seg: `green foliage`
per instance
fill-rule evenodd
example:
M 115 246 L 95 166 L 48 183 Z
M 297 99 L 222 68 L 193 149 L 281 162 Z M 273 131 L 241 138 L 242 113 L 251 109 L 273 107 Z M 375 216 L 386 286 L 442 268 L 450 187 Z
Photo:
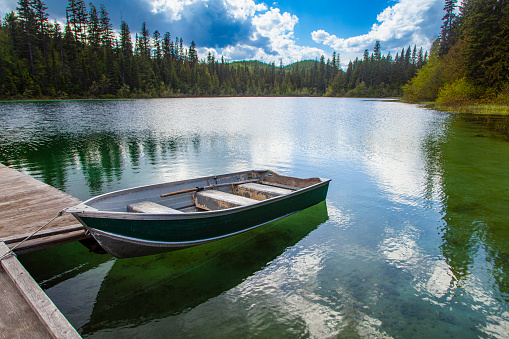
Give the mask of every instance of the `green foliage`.
M 362 81 L 353 89 L 347 92 L 346 95 L 346 96 L 351 97 L 367 97 L 368 95 L 368 89 L 364 81 Z
M 453 82 L 445 84 L 442 88 L 440 88 L 438 96 L 435 102 L 439 105 L 444 106 L 451 106 L 466 105 L 471 103 L 472 99 L 478 96 L 479 90 L 470 82 L 464 77 Z
M 434 101 L 437 97 L 441 87 L 445 84 L 445 80 L 443 76 L 444 66 L 440 61 L 436 55 L 436 53 L 432 53 L 429 60 L 425 66 L 417 72 L 417 76 L 412 79 L 407 85 L 403 86 L 404 95 L 404 99 L 409 102 L 413 102 Z
M 454 14 L 455 1 L 446 1 L 443 31 L 441 37 L 435 41 L 433 54 L 428 63 L 404 89 L 404 98 L 409 101 L 436 101 L 440 105 L 456 106 L 461 105 L 470 105 L 474 102 L 481 103 L 509 104 L 509 46 L 507 42 L 509 35 L 509 2 L 493 0 L 478 0 L 476 1 L 463 1 L 459 17 Z
M 493 88 L 498 91 L 509 78 L 509 47 L 507 43 L 509 36 L 509 2 L 505 1 L 489 0 L 481 0 L 477 1 L 468 1 L 467 12 L 462 22 L 462 32 L 465 43 L 465 50 L 466 60 L 465 67 L 468 78 L 475 83 L 486 88 Z
M 92 2 L 87 6 L 83 0 L 69 0 L 66 9 L 67 21 L 63 28 L 56 22 L 50 24 L 44 3 L 39 0 L 19 0 L 17 12 L 8 15 L 0 27 L 0 98 L 70 98 L 93 97 L 101 98 L 122 97 L 147 97 L 232 95 L 331 96 L 391 96 L 400 94 L 401 87 L 425 62 L 425 57 L 417 57 L 415 45 L 412 59 L 410 46 L 393 60 L 390 54 L 386 57 L 381 55 L 380 42 L 375 43 L 375 52 L 370 57 L 367 51 L 364 60 L 356 60 L 346 72 L 341 69 L 339 53 L 334 52 L 331 60 L 321 56 L 320 60 L 306 60 L 286 66 L 250 61 L 227 63 L 222 59 L 218 61 L 210 53 L 206 61 L 199 61 L 195 42 L 185 49 L 182 38 L 173 38 L 167 31 L 163 36 L 156 30 L 151 37 L 147 23 L 143 23 L 133 42 L 128 23 L 121 21 L 119 40 L 115 40 L 106 8 L 102 4 L 99 11 Z
M 509 106 L 509 83 L 506 83 L 502 88 L 497 94 L 496 98 L 493 101 L 495 104 Z

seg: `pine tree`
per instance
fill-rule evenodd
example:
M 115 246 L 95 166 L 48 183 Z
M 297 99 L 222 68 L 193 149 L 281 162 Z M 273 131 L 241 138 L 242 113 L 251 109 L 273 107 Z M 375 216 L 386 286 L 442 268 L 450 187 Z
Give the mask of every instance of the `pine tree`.
M 374 50 L 373 55 L 374 53 L 374 60 L 376 61 L 380 61 L 381 59 L 381 47 L 380 42 L 378 39 L 375 43 Z
M 196 49 L 196 45 L 194 41 L 192 41 L 188 52 L 189 61 L 192 67 L 196 66 L 198 62 L 198 55 Z
M 492 88 L 496 90 L 500 89 L 509 77 L 509 48 L 507 42 L 507 38 L 509 34 L 509 4 L 507 1 L 487 0 L 480 0 L 478 1 L 469 1 L 465 8 L 466 14 L 462 21 L 462 34 L 465 38 L 465 66 L 468 78 L 481 88 Z
M 35 14 L 33 10 L 31 5 L 30 0 L 19 0 L 17 9 L 18 13 L 18 17 L 22 30 L 24 34 L 24 40 L 26 40 L 25 46 L 27 47 L 27 52 L 30 62 L 31 67 L 32 75 L 35 75 L 34 58 L 34 54 L 35 22 Z
M 128 75 L 130 74 L 132 54 L 133 54 L 133 47 L 129 27 L 125 21 L 121 21 L 120 44 L 120 66 L 122 79 L 124 83 L 128 83 L 132 85 L 132 84 L 129 80 Z
M 100 6 L 99 30 L 100 36 L 101 34 L 101 39 L 102 45 L 109 48 L 112 46 L 113 36 L 113 27 L 110 21 L 109 15 L 104 5 L 102 3 Z
M 457 17 L 455 13 L 456 4 L 457 0 L 445 0 L 444 10 L 446 13 L 442 19 L 443 23 L 441 27 L 442 29 L 440 36 L 440 42 L 439 55 L 442 56 L 446 54 L 455 42 L 453 36 L 454 38 L 454 27 L 455 21 Z
M 90 44 L 93 49 L 98 49 L 100 45 L 101 41 L 100 32 L 100 25 L 98 15 L 98 13 L 95 6 L 91 2 L 90 5 L 88 24 L 88 40 Z
M 145 59 L 149 59 L 150 57 L 150 35 L 149 31 L 146 26 L 146 22 L 142 23 L 141 31 L 141 35 L 138 37 L 137 42 L 139 45 L 138 47 L 140 55 Z
M 48 18 L 49 16 L 46 12 L 47 8 L 45 4 L 40 0 L 32 0 L 31 3 L 34 13 L 34 19 L 36 20 L 37 24 L 37 29 L 39 33 L 40 39 L 43 39 L 46 34 Z
M 417 63 L 417 68 L 420 69 L 424 64 L 423 50 L 422 47 L 421 47 L 418 54 Z
M 338 70 L 341 70 L 341 62 L 340 55 L 338 52 L 336 55 L 336 65 Z
M 85 4 L 83 0 L 69 0 L 69 4 L 66 11 L 67 20 L 76 40 L 77 41 L 82 43 L 86 42 L 86 33 L 87 17 L 87 13 Z

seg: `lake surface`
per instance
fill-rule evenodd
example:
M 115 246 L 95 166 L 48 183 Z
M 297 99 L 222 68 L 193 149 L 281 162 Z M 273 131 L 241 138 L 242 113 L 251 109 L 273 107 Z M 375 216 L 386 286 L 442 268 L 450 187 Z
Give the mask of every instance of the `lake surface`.
M 377 337 L 395 338 L 422 337 L 507 337 L 509 330 L 509 147 L 507 118 L 454 115 L 390 101 L 326 98 L 214 98 L 111 101 L 0 103 L 0 162 L 27 173 L 80 199 L 129 187 L 251 169 L 271 169 L 282 174 L 303 177 L 319 176 L 332 179 L 326 202 L 236 237 L 168 254 L 126 260 L 93 253 L 78 242 L 18 257 L 83 338 L 108 338 L 113 335 L 124 338 L 205 337 L 209 338 L 268 337 L 280 338 Z

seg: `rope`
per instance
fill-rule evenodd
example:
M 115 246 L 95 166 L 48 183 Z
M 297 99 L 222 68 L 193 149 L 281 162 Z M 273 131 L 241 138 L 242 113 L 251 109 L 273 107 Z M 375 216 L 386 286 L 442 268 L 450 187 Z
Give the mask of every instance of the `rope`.
M 14 252 L 15 249 L 33 236 L 56 219 L 57 218 L 63 215 L 63 213 L 67 210 L 65 209 L 59 212 L 58 213 L 58 214 L 45 224 L 35 231 L 29 235 L 24 239 L 7 252 L 0 257 L 0 261 L 9 256 L 12 255 L 17 256 Z

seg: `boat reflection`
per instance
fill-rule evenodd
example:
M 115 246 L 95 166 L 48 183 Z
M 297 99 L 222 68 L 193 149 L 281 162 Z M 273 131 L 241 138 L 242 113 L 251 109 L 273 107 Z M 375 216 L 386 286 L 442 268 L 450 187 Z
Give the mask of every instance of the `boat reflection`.
M 32 276 L 45 291 L 64 282 L 83 274 L 100 266 L 108 261 L 112 260 L 112 256 L 92 253 L 88 248 L 77 242 L 74 242 L 38 251 L 28 253 L 18 256 L 24 267 L 29 271 Z
M 193 308 L 210 299 L 236 286 L 248 277 L 265 266 L 288 248 L 294 245 L 328 219 L 326 202 L 322 202 L 298 213 L 231 238 L 179 251 L 146 257 L 117 260 L 101 284 L 89 322 L 79 329 L 81 334 L 89 335 L 98 330 L 113 329 L 125 326 L 138 326 L 154 319 L 160 319 Z

